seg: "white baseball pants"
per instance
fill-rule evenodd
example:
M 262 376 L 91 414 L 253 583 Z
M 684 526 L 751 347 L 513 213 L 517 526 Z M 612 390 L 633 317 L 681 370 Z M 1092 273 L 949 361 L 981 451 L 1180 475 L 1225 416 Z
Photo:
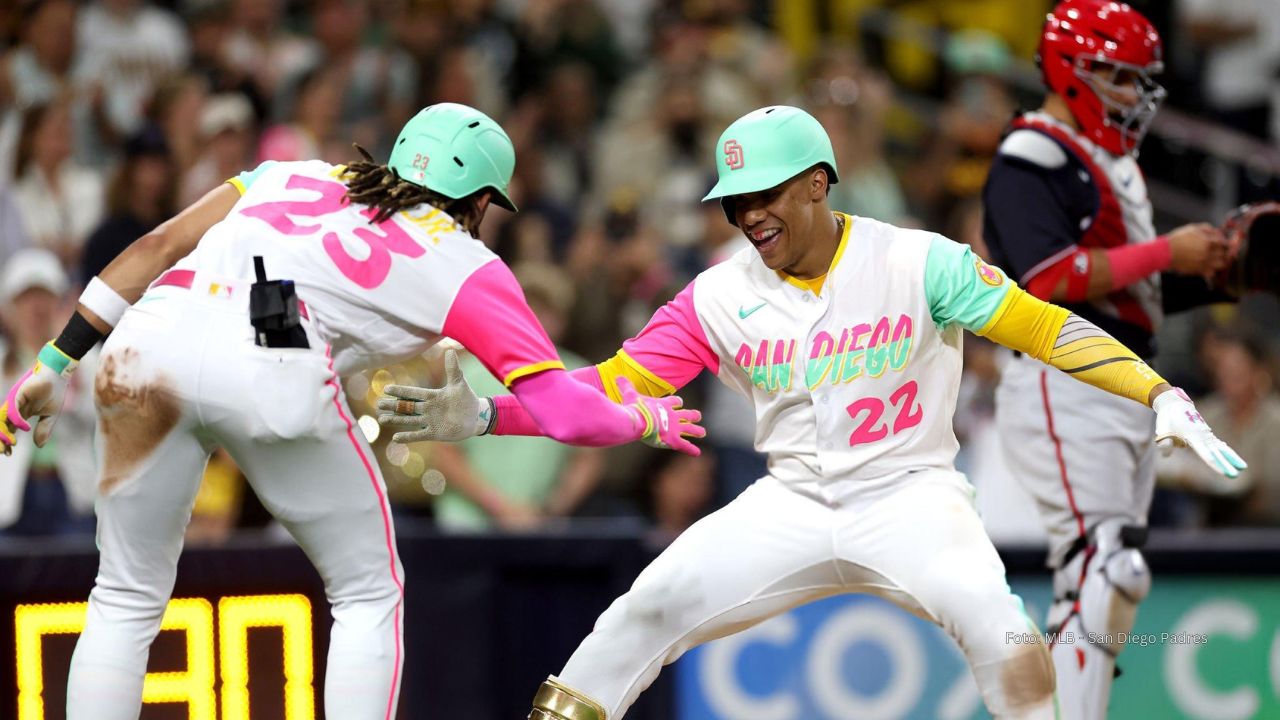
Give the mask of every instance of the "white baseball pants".
M 90 598 L 87 624 L 74 653 L 68 685 L 68 720 L 135 720 L 139 715 L 148 654 L 173 587 L 184 532 L 207 458 L 216 445 L 227 448 L 266 507 L 289 531 L 322 574 L 333 615 L 324 697 L 326 717 L 347 720 L 390 720 L 395 714 L 402 660 L 402 577 L 383 481 L 369 447 L 353 423 L 324 345 L 309 326 L 310 349 L 263 349 L 254 344 L 247 310 L 248 284 L 197 275 L 191 290 L 169 287 L 152 288 L 126 315 L 105 344 L 95 386 L 99 417 L 100 486 L 97 504 L 100 569 Z
M 770 476 L 761 479 L 728 505 L 690 527 L 638 577 L 632 588 L 604 612 L 557 679 L 603 704 L 610 720 L 620 720 L 641 692 L 652 683 L 662 668 L 696 645 L 737 632 L 796 606 L 839 593 L 863 592 L 880 596 L 944 628 L 962 647 L 989 710 L 998 718 L 1054 718 L 1054 677 L 1046 646 L 1011 643 L 1008 636 L 1038 632 L 1007 584 L 1003 564 L 988 539 L 973 504 L 970 487 L 959 473 L 929 470 L 885 481 L 869 481 L 836 502 L 825 502 L 794 491 Z

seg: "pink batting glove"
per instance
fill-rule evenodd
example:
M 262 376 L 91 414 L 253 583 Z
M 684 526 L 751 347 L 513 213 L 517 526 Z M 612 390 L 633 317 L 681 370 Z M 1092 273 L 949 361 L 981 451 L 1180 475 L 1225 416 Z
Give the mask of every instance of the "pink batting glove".
M 701 419 L 700 411 L 693 409 L 682 409 L 682 399 L 677 396 L 654 398 L 639 394 L 627 378 L 619 377 L 616 382 L 622 398 L 623 405 L 635 411 L 643 422 L 643 431 L 639 441 L 654 447 L 674 450 L 693 456 L 700 456 L 700 449 L 685 438 L 700 438 L 706 435 L 705 429 L 697 424 Z

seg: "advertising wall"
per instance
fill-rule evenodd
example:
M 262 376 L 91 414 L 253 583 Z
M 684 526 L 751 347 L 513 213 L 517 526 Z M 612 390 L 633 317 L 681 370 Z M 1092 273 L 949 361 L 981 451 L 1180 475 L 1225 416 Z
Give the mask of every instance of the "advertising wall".
M 634 534 L 593 532 L 521 537 L 450 537 L 409 529 L 399 539 L 406 580 L 404 679 L 398 718 L 461 717 L 477 720 L 523 718 L 539 682 L 559 669 L 613 598 L 625 591 L 655 551 Z M 626 720 L 785 720 L 884 719 L 970 720 L 987 716 L 957 648 L 940 630 L 877 599 L 847 595 L 807 606 L 691 652 L 665 671 L 628 714 Z M 142 720 L 306 720 L 323 717 L 324 664 L 330 620 L 322 583 L 300 550 L 288 544 L 257 541 L 213 550 L 190 550 L 181 559 L 175 596 L 151 655 Z M 1134 638 L 1123 656 L 1111 716 L 1119 718 L 1280 719 L 1280 544 L 1267 551 L 1254 539 L 1214 549 L 1148 547 L 1156 579 L 1151 598 L 1142 605 Z M 98 562 L 92 544 L 44 543 L 23 548 L 0 547 L 0 719 L 62 720 L 66 673 Z M 1013 585 L 1038 621 L 1050 598 L 1040 553 L 1005 553 Z
M 907 718 L 962 720 L 989 718 L 958 648 L 940 629 L 877 598 L 847 595 L 794 610 L 747 631 L 691 651 L 677 666 L 676 700 L 679 720 L 883 720 Z M 1280 717 L 1280 580 L 1204 576 L 1158 578 L 1150 598 L 1142 604 L 1134 632 L 1120 661 L 1123 674 L 1115 683 L 1110 716 L 1121 718 L 1185 718 L 1197 720 L 1238 720 Z M 1048 578 L 1010 583 L 1039 624 L 1051 596 Z

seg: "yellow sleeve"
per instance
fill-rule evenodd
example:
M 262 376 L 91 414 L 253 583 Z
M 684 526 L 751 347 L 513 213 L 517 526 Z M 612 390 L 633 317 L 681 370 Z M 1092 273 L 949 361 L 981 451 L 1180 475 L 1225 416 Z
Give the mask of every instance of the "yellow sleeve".
M 616 403 L 621 403 L 621 396 L 616 384 L 617 377 L 625 377 L 632 383 L 640 394 L 651 397 L 662 397 L 673 394 L 676 388 L 663 380 L 640 364 L 623 350 L 619 350 L 612 358 L 596 365 L 607 395 Z
M 1011 287 L 1006 297 L 988 323 L 977 333 L 1002 345 L 1027 354 L 1073 376 L 1078 380 L 1148 406 L 1151 390 L 1166 381 L 1129 349 L 1092 323 L 1060 307 L 1043 301 L 1015 287 Z

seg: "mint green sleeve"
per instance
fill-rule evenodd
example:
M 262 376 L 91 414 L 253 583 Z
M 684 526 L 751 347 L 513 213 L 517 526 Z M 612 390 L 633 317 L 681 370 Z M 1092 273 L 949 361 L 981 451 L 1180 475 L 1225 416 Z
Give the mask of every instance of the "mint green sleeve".
M 253 169 L 244 171 L 235 176 L 228 181 L 237 187 L 242 194 L 247 191 L 260 176 L 277 164 L 276 161 L 268 160 L 263 162 Z
M 1000 270 L 982 261 L 968 245 L 956 242 L 940 235 L 933 235 L 927 255 L 925 273 L 925 293 L 933 320 L 941 328 L 954 323 L 975 332 L 986 327 L 1015 283 Z

